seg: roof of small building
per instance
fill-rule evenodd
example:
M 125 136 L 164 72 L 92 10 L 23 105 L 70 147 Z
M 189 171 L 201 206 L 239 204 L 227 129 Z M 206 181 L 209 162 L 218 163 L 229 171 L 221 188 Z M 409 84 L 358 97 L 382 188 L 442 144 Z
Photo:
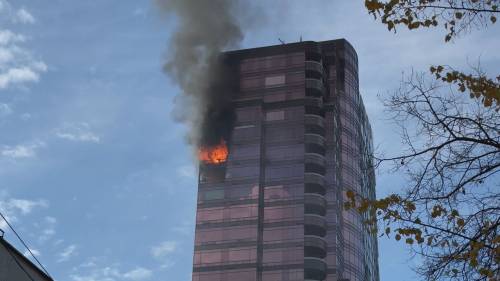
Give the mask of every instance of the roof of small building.
M 41 275 L 41 277 L 49 281 L 53 281 L 53 279 L 49 276 L 26 257 L 13 246 L 4 239 L 3 236 L 0 236 L 0 245 L 1 245 L 8 251 L 17 258 L 23 261 L 23 264 L 27 264 L 30 268 L 36 272 Z

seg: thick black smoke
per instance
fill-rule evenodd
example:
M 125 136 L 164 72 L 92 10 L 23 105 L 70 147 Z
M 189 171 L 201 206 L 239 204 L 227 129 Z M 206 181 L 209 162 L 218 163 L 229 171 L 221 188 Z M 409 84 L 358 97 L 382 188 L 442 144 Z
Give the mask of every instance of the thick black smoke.
M 234 15 L 234 10 L 242 7 L 234 0 L 156 0 L 157 4 L 169 15 L 176 15 L 178 23 L 167 52 L 168 56 L 164 69 L 167 74 L 181 87 L 183 93 L 176 105 L 175 112 L 180 113 L 181 120 L 189 125 L 190 129 L 189 136 L 190 143 L 204 146 L 218 144 L 222 138 L 227 140 L 235 118 L 234 110 L 231 105 L 231 98 L 235 86 L 234 71 L 224 61 L 221 51 L 237 47 L 243 38 L 242 32 Z

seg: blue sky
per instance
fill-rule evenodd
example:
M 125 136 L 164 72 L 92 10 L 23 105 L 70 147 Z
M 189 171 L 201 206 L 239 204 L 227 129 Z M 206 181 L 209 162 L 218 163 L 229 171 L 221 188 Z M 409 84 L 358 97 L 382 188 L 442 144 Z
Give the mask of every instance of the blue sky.
M 56 280 L 82 281 L 145 280 L 190 281 L 196 195 L 196 175 L 190 150 L 184 141 L 185 127 L 172 121 L 172 99 L 180 91 L 161 71 L 174 21 L 162 15 L 151 1 L 112 0 L 92 1 L 60 0 L 0 0 L 0 208 L 9 218 Z M 361 91 L 373 126 L 376 144 L 383 152 L 399 146 L 394 127 L 385 118 L 377 94 L 383 95 L 396 87 L 403 71 L 427 70 L 430 64 L 448 64 L 462 69 L 480 58 L 483 68 L 493 74 L 500 64 L 499 25 L 464 36 L 449 44 L 444 44 L 444 30 L 391 33 L 367 14 L 361 1 L 317 1 L 314 5 L 307 1 L 253 1 L 255 8 L 245 20 L 243 48 L 277 44 L 279 38 L 287 42 L 306 40 L 325 40 L 344 37 L 353 44 L 359 55 Z M 415 264 L 402 244 L 380 238 L 380 264 L 382 280 L 416 280 L 409 268 Z M 401 180 L 381 173 L 378 178 L 378 192 L 383 195 L 393 190 Z M 11 232 L 6 232 L 6 238 L 21 249 Z M 0 228 L 7 229 L 1 221 Z

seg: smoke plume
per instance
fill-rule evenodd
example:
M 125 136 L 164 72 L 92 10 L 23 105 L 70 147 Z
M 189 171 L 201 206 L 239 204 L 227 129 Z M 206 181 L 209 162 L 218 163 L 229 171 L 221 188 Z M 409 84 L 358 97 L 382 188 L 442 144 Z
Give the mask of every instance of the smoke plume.
M 183 93 L 177 100 L 174 111 L 181 114 L 180 120 L 187 124 L 190 129 L 188 137 L 191 144 L 198 146 L 210 146 L 220 143 L 221 139 L 228 139 L 235 117 L 234 110 L 231 105 L 231 97 L 237 82 L 233 79 L 234 71 L 224 62 L 221 51 L 237 47 L 243 38 L 242 32 L 234 15 L 234 11 L 238 2 L 233 0 L 156 0 L 157 4 L 169 15 L 176 15 L 177 21 L 177 26 L 170 42 L 167 61 L 164 67 L 165 72 L 181 87 Z

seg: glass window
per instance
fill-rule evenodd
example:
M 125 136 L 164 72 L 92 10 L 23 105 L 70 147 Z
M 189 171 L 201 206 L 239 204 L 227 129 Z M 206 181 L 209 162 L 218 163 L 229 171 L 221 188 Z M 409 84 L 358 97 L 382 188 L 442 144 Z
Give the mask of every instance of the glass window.
M 234 179 L 241 178 L 255 178 L 259 176 L 260 172 L 260 167 L 256 165 L 248 166 L 250 165 L 232 165 L 227 168 L 226 178 L 230 178 Z
M 255 205 L 243 205 L 239 206 L 235 206 L 227 207 L 225 209 L 225 217 L 231 219 L 231 220 L 246 219 L 256 218 L 257 216 L 257 206 Z
M 269 76 L 265 78 L 265 87 L 273 87 L 280 86 L 285 84 L 285 76 L 284 74 L 280 74 L 282 75 Z
M 237 271 L 226 271 L 224 275 L 225 275 L 224 279 L 207 279 L 206 281 L 222 280 L 231 281 L 255 281 L 256 279 L 256 271 L 254 270 L 248 270 L 242 271 L 244 270 L 241 270 Z
M 256 249 L 254 248 L 235 248 L 233 249 L 229 249 L 228 258 L 229 258 L 228 262 L 232 263 L 251 262 L 255 262 L 256 260 Z
M 219 280 L 223 280 L 222 273 L 223 272 L 217 271 L 213 272 L 203 272 L 199 273 L 197 272 L 193 273 L 193 277 L 192 281 L 206 281 Z
M 262 280 L 265 281 L 281 281 L 285 280 L 290 281 L 303 281 L 304 279 L 304 275 L 303 270 L 291 269 L 291 270 L 269 271 L 263 272 L 262 276 Z
M 256 239 L 257 237 L 257 224 L 252 226 L 234 227 L 224 228 L 223 232 L 224 240 L 227 241 L 231 240 L 252 239 Z
M 303 177 L 304 169 L 304 165 L 302 164 L 292 164 L 288 165 L 272 166 L 268 165 L 266 168 L 265 177 L 266 175 L 266 180 L 271 180 L 289 178 L 298 178 Z
M 272 249 L 264 249 L 263 256 L 263 264 L 288 264 L 300 262 L 303 262 L 304 254 L 303 246 L 298 248 Z
M 231 151 L 230 155 L 231 159 L 236 160 L 251 159 L 255 159 L 259 158 L 260 154 L 260 145 L 258 144 L 246 144 L 244 145 L 234 145 L 231 147 Z
M 266 113 L 266 121 L 271 121 L 284 120 L 285 118 L 285 112 L 282 110 L 278 111 L 271 111 Z
M 250 122 L 255 121 L 260 119 L 260 117 L 261 111 L 259 107 L 244 107 L 246 108 L 242 108 L 236 109 L 237 121 L 240 122 Z
M 300 144 L 289 145 L 285 146 L 276 146 L 268 147 L 266 151 L 266 156 L 269 161 L 278 161 L 298 159 L 303 159 L 304 155 L 304 144 L 300 143 Z
M 297 226 L 278 227 L 274 227 L 270 228 L 268 227 L 264 228 L 263 238 L 265 242 L 279 242 L 297 240 L 302 240 L 303 242 L 304 236 L 304 229 L 302 225 L 295 225 Z
M 220 263 L 222 260 L 222 254 L 221 250 L 215 250 L 213 251 L 209 251 L 198 253 L 196 254 L 200 255 L 199 264 L 203 264 Z M 196 262 L 196 257 L 195 260 Z
M 267 143 L 276 142 L 289 142 L 302 140 L 304 137 L 304 126 L 274 126 L 266 128 L 265 134 L 266 134 L 265 138 Z
M 304 186 L 301 184 L 297 184 L 293 185 L 289 185 L 285 186 L 281 185 L 271 186 L 266 186 L 265 189 L 264 193 L 265 201 L 267 202 L 275 200 L 283 199 L 302 198 L 304 193 Z
M 261 78 L 259 77 L 253 77 L 251 78 L 243 78 L 241 81 L 241 89 L 246 90 L 244 89 L 249 89 L 256 88 L 260 85 Z
M 212 190 L 204 192 L 203 197 L 204 200 L 212 200 L 223 199 L 224 197 L 224 190 L 222 189 L 218 189 L 220 190 Z
M 250 139 L 255 139 L 260 137 L 260 132 L 257 128 L 256 126 L 245 126 L 233 131 L 233 135 L 232 139 L 235 143 L 243 141 L 247 141 Z
M 304 72 L 296 72 L 292 73 L 288 73 L 287 76 L 287 81 L 288 83 L 292 83 L 296 84 L 305 80 L 305 76 Z
M 264 214 L 265 222 L 283 221 L 290 220 L 299 220 L 303 219 L 304 210 L 302 205 L 291 205 L 287 206 L 265 207 Z
M 258 191 L 258 188 L 253 185 L 232 185 L 231 188 L 226 189 L 226 198 L 229 199 L 237 199 L 241 200 L 246 199 L 257 198 L 258 196 L 258 192 L 257 193 L 253 192 L 256 190 Z
M 200 222 L 215 221 L 219 221 L 223 219 L 223 213 L 224 209 L 219 207 L 217 208 L 205 208 L 201 209 L 199 208 L 197 212 L 197 221 Z

